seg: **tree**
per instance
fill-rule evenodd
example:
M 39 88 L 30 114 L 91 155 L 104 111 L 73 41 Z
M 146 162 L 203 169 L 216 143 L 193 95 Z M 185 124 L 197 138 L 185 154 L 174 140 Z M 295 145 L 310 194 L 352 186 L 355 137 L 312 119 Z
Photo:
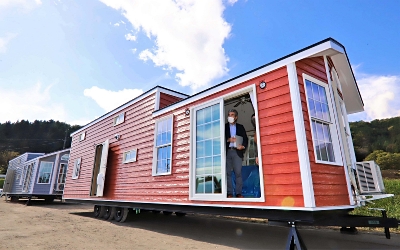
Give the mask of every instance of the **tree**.
M 21 154 L 17 153 L 19 152 L 9 151 L 5 150 L 7 151 L 0 151 L 0 174 L 5 174 L 7 171 L 8 166 L 8 162 L 12 159 Z
M 395 169 L 400 170 L 400 153 L 394 153 L 386 152 L 382 150 L 375 150 L 365 158 L 365 161 L 374 161 L 379 165 L 381 169 Z

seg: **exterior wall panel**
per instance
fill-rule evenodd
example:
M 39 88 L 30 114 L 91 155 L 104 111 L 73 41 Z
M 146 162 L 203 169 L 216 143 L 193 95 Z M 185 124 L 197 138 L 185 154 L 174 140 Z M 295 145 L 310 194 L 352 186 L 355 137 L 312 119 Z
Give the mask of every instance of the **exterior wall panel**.
M 326 206 L 350 205 L 349 196 L 345 176 L 344 166 L 338 166 L 316 163 L 314 151 L 310 124 L 308 111 L 305 91 L 302 74 L 304 73 L 318 79 L 327 84 L 328 82 L 323 57 L 317 57 L 313 58 L 309 58 L 296 62 L 297 71 L 304 119 L 306 131 L 306 135 L 310 161 L 314 192 L 316 205 L 317 207 Z M 341 157 L 341 155 L 337 155 L 334 157 Z
M 282 67 L 266 74 L 198 100 L 178 108 L 153 119 L 152 115 L 155 105 L 155 94 L 141 100 L 125 109 L 125 122 L 115 127 L 112 126 L 112 117 L 104 119 L 86 129 L 86 139 L 79 142 L 79 134 L 75 134 L 72 139 L 72 148 L 67 177 L 67 182 L 64 194 L 65 198 L 84 199 L 100 199 L 130 201 L 155 202 L 197 203 L 210 204 L 232 204 L 264 206 L 304 206 L 294 126 L 286 68 Z M 267 82 L 267 88 L 262 90 L 257 87 L 256 91 L 259 111 L 261 144 L 263 156 L 263 168 L 265 183 L 265 202 L 237 202 L 189 201 L 189 167 L 190 145 L 190 116 L 185 114 L 185 110 L 253 84 L 263 80 Z M 173 114 L 172 165 L 172 175 L 152 176 L 152 169 L 155 120 Z M 111 139 L 104 193 L 103 197 L 89 197 L 91 179 L 94 160 L 94 145 L 101 143 L 107 139 Z M 138 148 L 137 162 L 122 165 L 122 153 L 132 148 Z M 71 179 L 74 162 L 78 157 L 82 157 L 81 170 L 79 178 L 75 180 Z M 160 108 L 164 107 L 179 100 L 168 95 L 160 93 Z M 116 141 L 111 138 L 117 133 L 121 135 L 121 139 Z

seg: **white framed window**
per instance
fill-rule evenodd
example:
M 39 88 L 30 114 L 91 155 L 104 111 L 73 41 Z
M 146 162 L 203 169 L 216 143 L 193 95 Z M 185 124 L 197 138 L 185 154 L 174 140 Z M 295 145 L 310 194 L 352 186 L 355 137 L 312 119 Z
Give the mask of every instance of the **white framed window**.
M 125 115 L 124 111 L 123 113 L 121 113 L 114 117 L 113 121 L 113 125 L 116 126 L 124 122 Z
M 315 159 L 317 163 L 322 163 L 334 165 L 342 165 L 340 154 L 340 151 L 338 139 L 338 133 L 336 129 L 334 115 L 332 109 L 332 102 L 328 84 L 311 77 L 307 75 L 303 74 L 304 84 L 306 91 L 307 102 L 309 114 L 311 130 L 314 148 Z
M 153 155 L 153 175 L 162 175 L 171 174 L 172 158 L 171 160 L 172 154 L 172 145 L 173 123 L 173 115 L 171 115 L 156 121 L 155 126 L 154 152 Z
M 134 149 L 127 151 L 123 153 L 123 163 L 125 163 L 136 162 L 137 158 L 137 149 Z
M 40 164 L 38 179 L 37 183 L 40 184 L 46 184 L 50 183 L 50 179 L 52 172 L 53 166 L 53 162 L 48 162 L 42 161 Z
M 75 160 L 74 165 L 73 171 L 72 174 L 72 179 L 77 179 L 79 178 L 81 163 L 81 158 L 79 158 Z
M 222 196 L 223 185 L 225 185 L 225 178 L 223 168 L 222 170 L 223 162 L 222 155 L 224 143 L 221 143 L 224 129 L 223 123 L 221 118 L 223 117 L 222 112 L 223 112 L 222 99 L 218 100 L 218 101 L 205 105 L 197 107 L 192 111 L 193 117 L 192 121 L 193 137 L 193 159 L 192 163 L 194 167 L 193 175 L 194 179 L 194 197 L 192 198 L 198 197 L 202 199 L 213 199 Z
M 80 134 L 79 141 L 83 141 L 85 139 L 86 133 L 87 132 L 84 132 Z

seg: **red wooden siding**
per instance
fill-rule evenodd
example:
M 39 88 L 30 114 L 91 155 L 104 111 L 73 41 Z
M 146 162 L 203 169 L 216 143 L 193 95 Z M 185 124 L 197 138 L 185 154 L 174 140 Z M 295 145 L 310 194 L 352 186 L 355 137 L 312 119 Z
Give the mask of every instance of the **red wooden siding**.
M 161 109 L 180 100 L 182 99 L 182 98 L 175 96 L 174 96 L 164 93 L 161 92 L 160 95 L 159 109 Z
M 344 167 L 342 166 L 336 166 L 316 163 L 314 151 L 311 131 L 308 110 L 302 74 L 304 73 L 320 80 L 328 84 L 328 82 L 323 57 L 316 57 L 314 58 L 309 58 L 296 62 L 297 71 L 303 112 L 309 156 L 311 167 L 312 176 L 315 200 L 317 207 L 326 206 L 349 205 L 350 203 L 345 176 Z M 333 63 L 328 66 L 333 68 Z
M 152 118 L 155 101 L 155 95 L 151 95 L 125 109 L 125 122 L 117 126 L 112 126 L 113 115 L 93 125 L 86 129 L 86 140 L 79 142 L 79 134 L 74 135 L 66 187 L 64 193 L 66 198 L 121 200 L 130 201 L 192 203 L 261 206 L 293 206 L 300 207 L 304 205 L 300 171 L 290 94 L 286 66 L 201 99 L 156 118 Z M 256 91 L 258 102 L 258 109 L 260 120 L 260 131 L 263 165 L 265 202 L 241 202 L 229 201 L 225 202 L 207 201 L 189 201 L 189 194 L 190 116 L 185 115 L 185 110 L 210 100 L 233 92 L 263 80 L 267 83 L 267 87 L 262 90 L 257 86 Z M 163 176 L 152 176 L 152 170 L 154 131 L 154 126 L 156 119 L 167 116 L 173 113 L 173 133 L 172 174 Z M 110 146 L 104 192 L 104 198 L 89 197 L 94 157 L 95 145 L 102 142 L 110 138 Z M 138 151 L 137 162 L 125 164 L 121 163 L 123 152 L 137 147 Z M 82 157 L 81 171 L 78 180 L 71 180 L 74 162 L 78 157 Z M 178 100 L 162 93 L 160 99 L 160 108 Z M 121 135 L 121 140 L 111 139 L 117 133 Z

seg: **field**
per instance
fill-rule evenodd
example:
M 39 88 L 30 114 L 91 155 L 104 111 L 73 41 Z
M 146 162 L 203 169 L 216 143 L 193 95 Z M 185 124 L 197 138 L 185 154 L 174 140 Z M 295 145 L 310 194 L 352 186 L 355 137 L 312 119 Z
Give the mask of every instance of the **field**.
M 352 214 L 360 215 L 381 216 L 381 212 L 376 210 L 372 210 L 371 208 L 381 208 L 386 209 L 388 217 L 400 219 L 400 179 L 384 179 L 384 183 L 386 191 L 386 193 L 396 195 L 392 197 L 379 200 L 374 201 L 370 203 L 366 206 L 355 209 Z M 400 228 L 396 229 L 390 229 L 396 232 L 400 232 Z

